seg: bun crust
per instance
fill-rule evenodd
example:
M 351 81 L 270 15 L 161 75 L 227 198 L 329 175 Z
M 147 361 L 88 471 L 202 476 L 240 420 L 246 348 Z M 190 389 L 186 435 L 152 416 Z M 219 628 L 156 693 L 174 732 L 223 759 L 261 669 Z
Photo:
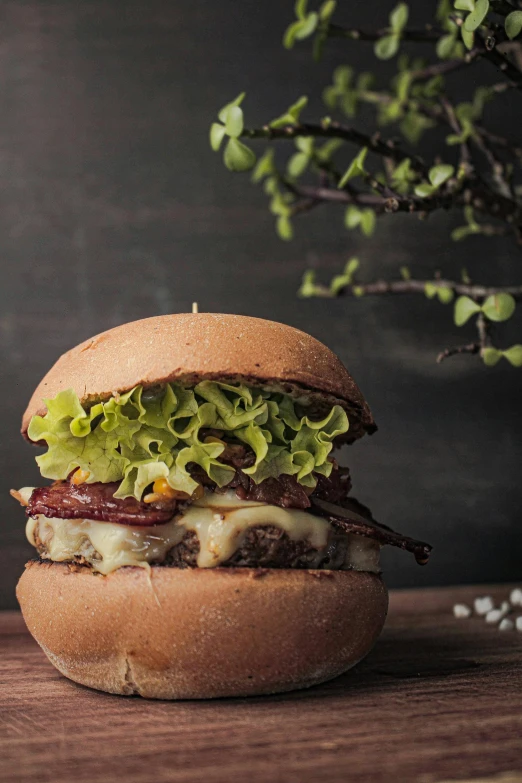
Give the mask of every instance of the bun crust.
M 22 432 L 25 436 L 32 416 L 46 412 L 44 400 L 53 397 L 62 390 L 73 388 L 83 403 L 108 398 L 115 392 L 124 392 L 139 384 L 147 386 L 170 381 L 176 381 L 192 384 L 204 379 L 239 380 L 289 392 L 311 391 L 341 404 L 346 408 L 350 421 L 350 429 L 343 441 L 350 442 L 376 429 L 372 414 L 358 387 L 344 366 L 331 350 L 308 334 L 283 324 L 256 318 L 225 314 L 202 313 L 165 315 L 136 321 L 111 329 L 88 340 L 62 355 L 36 388 L 23 417 Z
M 122 568 L 104 577 L 65 564 L 30 561 L 16 590 L 27 627 L 55 667 L 65 676 L 81 684 L 111 693 L 165 699 L 195 699 L 275 693 L 311 686 L 340 675 L 364 657 L 372 647 L 383 626 L 387 610 L 387 590 L 379 575 L 353 571 L 319 571 L 233 568 L 199 569 L 153 568 L 151 577 L 141 568 Z

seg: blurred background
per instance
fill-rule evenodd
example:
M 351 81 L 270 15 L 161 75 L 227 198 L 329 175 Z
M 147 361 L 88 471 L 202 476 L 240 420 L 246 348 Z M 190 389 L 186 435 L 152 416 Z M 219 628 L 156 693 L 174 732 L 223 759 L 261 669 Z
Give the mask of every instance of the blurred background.
M 32 549 L 25 541 L 23 511 L 9 496 L 9 488 L 38 484 L 35 451 L 19 437 L 19 421 L 35 385 L 62 352 L 97 332 L 134 319 L 189 310 L 194 299 L 206 311 L 240 313 L 283 321 L 312 333 L 340 355 L 368 399 L 380 431 L 347 449 L 342 460 L 352 468 L 355 496 L 372 507 L 376 518 L 435 546 L 431 565 L 419 569 L 409 555 L 394 551 L 384 556 L 388 583 L 393 586 L 513 580 L 522 577 L 521 472 L 522 459 L 521 412 L 522 372 L 503 362 L 491 370 L 470 356 L 434 363 L 438 350 L 475 338 L 472 323 L 458 330 L 452 323 L 451 309 L 423 297 L 367 298 L 360 300 L 300 300 L 295 296 L 304 270 L 313 266 L 326 281 L 353 253 L 360 256 L 364 277 L 394 276 L 404 263 L 418 276 L 454 272 L 456 258 L 477 283 L 520 284 L 519 255 L 511 240 L 474 237 L 460 244 L 450 243 L 449 230 L 463 220 L 436 213 L 426 223 L 409 216 L 385 216 L 371 241 L 343 228 L 341 211 L 319 209 L 295 222 L 296 238 L 287 244 L 277 239 L 262 190 L 250 185 L 248 175 L 231 175 L 208 144 L 208 129 L 219 108 L 245 89 L 246 124 L 259 125 L 278 115 L 303 92 L 312 97 L 303 119 L 323 116 L 320 93 L 343 56 L 359 70 L 371 67 L 385 83 L 391 66 L 375 62 L 370 45 L 332 42 L 319 65 L 313 63 L 308 42 L 287 53 L 281 46 L 282 31 L 293 18 L 293 2 L 244 0 L 120 2 L 105 0 L 4 0 L 0 6 L 0 344 L 3 398 L 0 410 L 0 606 L 15 607 L 14 586 Z M 364 27 L 384 26 L 394 1 L 340 2 L 345 22 Z M 516 136 L 522 117 L 507 94 L 485 118 L 492 129 Z M 503 345 L 521 341 L 522 320 L 519 313 L 503 329 Z M 414 26 L 427 21 L 432 9 L 419 3 L 412 10 Z M 478 65 L 476 74 L 483 84 L 496 78 L 488 65 Z M 435 131 L 422 144 L 422 151 L 434 154 L 439 140 Z M 369 114 L 355 121 L 362 130 L 374 130 Z M 454 77 L 455 90 L 464 90 L 466 79 Z

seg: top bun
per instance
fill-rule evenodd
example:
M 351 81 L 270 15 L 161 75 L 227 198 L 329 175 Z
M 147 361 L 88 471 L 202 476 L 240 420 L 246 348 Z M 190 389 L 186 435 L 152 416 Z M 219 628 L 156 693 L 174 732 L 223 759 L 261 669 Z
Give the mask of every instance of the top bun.
M 84 404 L 109 398 L 116 392 L 122 393 L 141 383 L 145 387 L 171 381 L 192 385 L 204 379 L 237 381 L 294 394 L 304 393 L 315 398 L 316 403 L 341 404 L 347 412 L 350 424 L 349 432 L 342 438 L 343 442 L 351 442 L 376 429 L 372 414 L 358 387 L 344 366 L 332 351 L 310 335 L 286 325 L 262 319 L 236 315 L 208 313 L 187 314 L 183 313 L 148 318 L 121 325 L 89 339 L 62 355 L 38 385 L 23 416 L 22 432 L 25 436 L 31 419 L 35 414 L 43 415 L 46 411 L 44 399 L 52 399 L 61 391 L 72 388 Z

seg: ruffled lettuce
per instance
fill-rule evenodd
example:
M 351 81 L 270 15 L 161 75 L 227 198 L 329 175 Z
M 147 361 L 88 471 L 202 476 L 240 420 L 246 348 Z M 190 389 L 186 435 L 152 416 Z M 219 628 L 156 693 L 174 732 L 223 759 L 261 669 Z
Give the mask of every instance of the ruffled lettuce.
M 235 469 L 219 460 L 226 447 L 225 442 L 243 442 L 255 453 L 255 463 L 243 471 L 257 483 L 282 474 L 294 475 L 303 486 L 315 487 L 317 473 L 329 476 L 333 465 L 328 459 L 334 439 L 348 431 L 349 422 L 342 406 L 335 405 L 323 419 L 316 420 L 307 416 L 289 395 L 273 393 L 239 384 L 203 381 L 191 389 L 172 384 L 145 390 L 140 386 L 85 409 L 73 390 L 65 390 L 47 402 L 47 415 L 32 417 L 28 432 L 30 440 L 47 442 L 48 450 L 36 459 L 43 476 L 52 479 L 65 479 L 77 467 L 89 473 L 88 482 L 121 482 L 115 496 L 141 498 L 146 488 L 157 479 L 165 478 L 171 487 L 191 494 L 198 485 L 189 473 L 189 465 L 198 464 L 219 487 L 229 484 Z M 205 438 L 207 429 L 222 431 L 222 442 Z

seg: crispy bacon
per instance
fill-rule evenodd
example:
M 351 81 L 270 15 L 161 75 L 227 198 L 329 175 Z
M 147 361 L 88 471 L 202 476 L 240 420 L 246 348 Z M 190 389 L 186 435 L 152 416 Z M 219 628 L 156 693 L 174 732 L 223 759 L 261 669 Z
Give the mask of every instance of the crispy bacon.
M 432 549 L 431 545 L 408 537 L 394 531 L 390 528 L 374 520 L 369 509 L 354 498 L 344 500 L 342 507 L 336 509 L 328 504 L 323 505 L 321 501 L 313 504 L 311 513 L 316 514 L 324 518 L 339 530 L 371 538 L 383 545 L 391 545 L 413 553 L 418 563 L 422 565 L 427 563 Z
M 161 503 L 143 503 L 132 497 L 123 499 L 115 498 L 114 494 L 119 486 L 117 482 L 108 483 L 74 484 L 68 481 L 58 481 L 49 486 L 36 488 L 33 492 L 27 506 L 27 515 L 34 516 L 41 514 L 48 517 L 71 519 L 84 518 L 130 525 L 145 526 L 159 524 L 169 521 L 179 508 L 184 508 L 188 502 L 165 498 Z M 293 476 L 282 475 L 277 478 L 270 478 L 257 484 L 239 468 L 225 489 L 235 489 L 238 497 L 244 500 L 261 502 L 286 508 L 308 509 L 314 497 L 339 504 L 346 498 L 351 486 L 348 469 L 333 469 L 330 479 L 319 475 L 317 486 L 311 495 Z M 215 490 L 216 485 L 199 466 L 193 465 L 191 471 L 193 478 L 201 484 Z
M 65 481 L 59 481 L 49 486 L 36 488 L 31 495 L 27 508 L 27 514 L 33 517 L 41 514 L 47 517 L 55 517 L 65 519 L 87 519 L 139 526 L 146 526 L 164 523 L 172 518 L 180 501 L 172 500 L 161 505 L 143 503 L 132 497 L 121 499 L 113 497 L 119 485 L 119 482 L 83 484 L 75 485 Z

